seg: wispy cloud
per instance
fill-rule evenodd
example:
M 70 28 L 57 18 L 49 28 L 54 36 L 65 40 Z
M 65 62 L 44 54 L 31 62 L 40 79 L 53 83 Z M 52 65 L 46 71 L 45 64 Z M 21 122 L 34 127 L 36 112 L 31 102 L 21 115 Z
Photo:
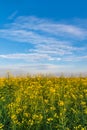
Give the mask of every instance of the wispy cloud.
M 84 56 L 69 56 L 63 59 L 66 61 L 68 61 L 71 62 L 69 61 L 75 62 L 82 61 L 86 61 L 87 63 L 87 55 L 82 55 Z
M 66 36 L 70 37 L 81 38 L 79 39 L 84 38 L 86 38 L 87 34 L 87 30 L 81 27 L 75 26 L 77 25 L 68 24 L 64 24 L 59 22 L 55 22 L 50 20 L 42 19 L 35 17 L 30 16 L 28 17 L 24 17 L 20 16 L 22 17 L 18 17 L 14 22 L 10 28 L 13 27 L 11 28 L 18 29 L 27 29 L 29 31 L 37 31 L 41 32 L 40 31 L 44 33 L 48 33 L 52 35 L 61 36 L 68 37 Z
M 0 29 L 0 38 L 7 39 L 9 39 L 9 41 L 16 41 L 22 44 L 23 43 L 28 44 L 33 46 L 33 48 L 30 48 L 29 46 L 27 53 L 22 53 L 18 52 L 13 54 L 4 54 L 0 55 L 0 59 L 14 60 L 12 59 L 18 60 L 25 61 L 30 64 L 31 61 L 33 67 L 29 66 L 31 69 L 32 71 L 35 67 L 37 71 L 36 63 L 38 63 L 38 68 L 45 71 L 46 69 L 46 71 L 52 70 L 52 66 L 54 71 L 55 68 L 56 70 L 59 69 L 59 65 L 58 65 L 59 61 L 63 63 L 63 62 L 67 62 L 67 64 L 65 67 L 65 69 L 69 62 L 74 61 L 76 62 L 81 61 L 85 61 L 87 58 L 87 48 L 86 43 L 83 46 L 83 40 L 85 43 L 87 39 L 87 28 L 81 27 L 74 24 L 66 24 L 49 20 L 47 19 L 43 19 L 35 17 L 25 17 L 21 16 L 21 17 L 16 18 L 13 23 L 7 24 L 6 23 L 2 29 Z M 10 18 L 14 18 L 17 12 L 14 12 Z M 40 63 L 44 63 L 44 68 Z M 60 69 L 62 69 L 61 66 Z M 80 45 L 79 43 L 80 41 Z M 81 44 L 82 42 L 82 46 Z
M 8 18 L 10 20 L 15 19 L 13 18 L 17 15 L 18 11 L 17 10 L 13 12 Z
M 18 59 L 19 61 L 19 59 L 27 61 L 31 61 L 29 62 L 34 61 L 32 62 L 37 61 L 41 61 L 41 59 L 46 60 L 46 59 L 49 60 L 50 58 L 50 56 L 46 54 L 42 55 L 44 54 L 33 53 L 27 54 L 23 53 L 20 53 L 16 54 L 10 54 L 4 55 L 0 55 L 0 58 L 9 59 Z
M 57 22 L 50 21 L 45 19 L 41 19 L 36 17 L 32 17 L 33 16 L 29 17 L 20 17 L 16 18 L 16 19 L 13 23 L 9 24 L 6 25 L 4 30 L 0 30 L 1 33 L 5 33 L 5 35 L 8 34 L 8 37 L 17 36 L 21 34 L 24 39 L 29 36 L 31 36 L 32 33 L 32 37 L 36 37 L 34 36 L 38 37 L 36 38 L 41 37 L 43 41 L 42 35 L 44 38 L 45 36 L 45 40 L 48 36 L 50 37 L 54 37 L 52 38 L 56 37 L 60 39 L 62 37 L 66 38 L 85 39 L 87 35 L 87 30 L 81 27 L 78 27 L 74 25 L 69 24 L 65 24 Z M 29 38 L 27 42 L 31 42 L 29 40 Z M 26 37 L 25 36 L 26 34 Z

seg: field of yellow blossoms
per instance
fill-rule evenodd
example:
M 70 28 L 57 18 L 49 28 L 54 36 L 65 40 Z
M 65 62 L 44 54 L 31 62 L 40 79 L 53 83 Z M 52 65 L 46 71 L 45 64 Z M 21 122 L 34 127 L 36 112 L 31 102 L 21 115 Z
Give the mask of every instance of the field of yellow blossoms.
M 87 130 L 87 77 L 67 77 L 67 78 L 62 76 L 58 77 L 52 76 L 42 76 L 38 75 L 40 76 L 21 76 L 17 77 L 9 76 L 4 78 L 0 78 L 0 130 Z

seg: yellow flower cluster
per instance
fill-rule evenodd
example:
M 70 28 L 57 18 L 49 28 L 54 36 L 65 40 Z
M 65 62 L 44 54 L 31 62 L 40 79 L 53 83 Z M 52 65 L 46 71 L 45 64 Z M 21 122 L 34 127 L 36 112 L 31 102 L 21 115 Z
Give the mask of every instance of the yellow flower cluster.
M 5 78 L 0 78 L 0 130 L 29 130 L 87 130 L 87 77 L 67 77 L 67 78 L 63 76 L 59 77 L 51 76 L 40 76 L 42 75 L 36 76 L 26 76 L 22 77 L 22 76 L 17 77 L 11 76 L 10 75 Z

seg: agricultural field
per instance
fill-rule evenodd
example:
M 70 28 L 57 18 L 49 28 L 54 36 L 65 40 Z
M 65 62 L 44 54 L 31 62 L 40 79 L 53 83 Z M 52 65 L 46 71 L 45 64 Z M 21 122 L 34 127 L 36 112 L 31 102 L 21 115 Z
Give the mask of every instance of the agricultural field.
M 61 77 L 49 76 L 43 76 L 40 75 L 36 76 L 21 76 L 17 77 L 9 76 L 4 78 L 0 78 L 0 130 L 87 130 L 87 77 L 67 77 L 59 76 Z

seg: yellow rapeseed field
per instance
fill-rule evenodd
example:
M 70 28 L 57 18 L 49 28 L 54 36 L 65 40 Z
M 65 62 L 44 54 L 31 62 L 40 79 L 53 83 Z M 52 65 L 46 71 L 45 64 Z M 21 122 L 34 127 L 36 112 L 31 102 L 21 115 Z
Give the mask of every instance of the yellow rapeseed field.
M 5 78 L 0 78 L 0 130 L 87 130 L 87 77 L 67 77 L 67 78 L 62 76 L 58 77 L 52 76 L 43 76 L 39 75 L 37 76 L 21 76 L 17 77 L 9 76 Z

